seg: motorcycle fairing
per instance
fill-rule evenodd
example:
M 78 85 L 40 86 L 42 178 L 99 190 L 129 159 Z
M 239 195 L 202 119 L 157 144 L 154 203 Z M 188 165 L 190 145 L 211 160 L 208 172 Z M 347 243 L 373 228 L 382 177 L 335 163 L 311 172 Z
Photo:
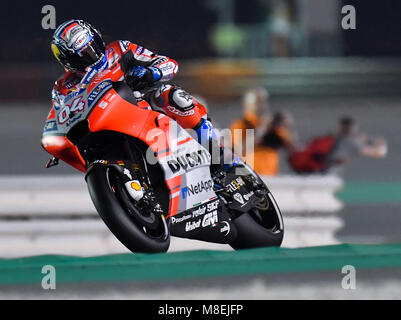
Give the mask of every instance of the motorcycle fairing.
M 204 148 L 173 120 L 167 116 L 149 109 L 146 102 L 135 105 L 126 98 L 108 77 L 107 72 L 101 72 L 95 76 L 87 88 L 67 95 L 60 104 L 54 105 L 46 121 L 42 139 L 42 146 L 50 153 L 81 171 L 86 172 L 87 166 L 78 149 L 67 137 L 69 130 L 80 121 L 87 120 L 90 132 L 113 131 L 137 138 L 145 142 L 149 147 L 146 157 L 159 162 L 165 174 L 165 180 L 169 193 L 169 209 L 168 218 L 173 216 L 179 212 L 194 208 L 207 201 L 216 197 L 215 193 L 212 188 L 195 189 L 195 185 L 211 181 L 210 170 L 210 153 Z M 186 193 L 181 192 L 183 187 Z

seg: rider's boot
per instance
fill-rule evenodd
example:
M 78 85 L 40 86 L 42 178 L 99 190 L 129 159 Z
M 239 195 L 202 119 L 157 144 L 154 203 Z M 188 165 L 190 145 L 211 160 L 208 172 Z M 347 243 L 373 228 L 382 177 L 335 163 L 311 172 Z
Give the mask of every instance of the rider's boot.
M 212 157 L 211 172 L 213 173 L 222 170 L 227 172 L 228 171 L 239 163 L 239 157 L 233 153 L 230 149 L 226 148 L 219 143 L 217 136 L 210 121 L 204 118 L 203 117 L 200 124 L 196 130 L 197 135 L 199 143 L 207 149 L 211 153 Z

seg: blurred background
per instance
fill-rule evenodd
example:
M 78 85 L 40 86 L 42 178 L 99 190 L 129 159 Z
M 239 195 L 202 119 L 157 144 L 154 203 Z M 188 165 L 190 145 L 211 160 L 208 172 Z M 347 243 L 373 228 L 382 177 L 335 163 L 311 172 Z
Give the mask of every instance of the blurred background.
M 362 132 L 388 139 L 389 155 L 381 160 L 360 158 L 352 159 L 343 172 L 346 181 L 357 184 L 369 182 L 366 199 L 372 202 L 355 216 L 360 224 L 365 224 L 369 236 L 388 223 L 376 215 L 367 218 L 367 211 L 378 211 L 400 218 L 398 188 L 401 184 L 399 124 L 401 113 L 400 102 L 401 76 L 401 47 L 400 34 L 401 2 L 389 0 L 379 4 L 375 1 L 303 0 L 216 0 L 175 0 L 173 5 L 167 1 L 157 0 L 151 2 L 99 1 L 95 4 L 75 1 L 35 1 L 19 6 L 11 2 L 4 4 L 0 20 L 3 44 L 0 48 L 0 141 L 3 155 L 0 159 L 0 174 L 45 174 L 74 173 L 72 169 L 63 164 L 50 170 L 43 168 L 48 156 L 40 147 L 40 139 L 43 123 L 50 105 L 50 92 L 53 84 L 63 71 L 48 48 L 54 29 L 42 30 L 42 7 L 49 3 L 56 8 L 56 25 L 72 18 L 81 18 L 90 22 L 102 32 L 106 40 L 126 39 L 177 60 L 180 64 L 180 72 L 174 82 L 205 101 L 212 118 L 221 127 L 227 127 L 242 114 L 242 97 L 246 90 L 256 87 L 266 88 L 270 94 L 269 105 L 270 113 L 288 109 L 294 120 L 293 129 L 302 144 L 315 136 L 336 130 L 338 118 L 345 115 L 354 117 Z M 341 7 L 348 3 L 356 8 L 356 30 L 344 30 L 341 26 Z M 291 173 L 284 155 L 280 162 L 280 173 Z M 401 239 L 400 232 L 386 233 L 386 240 Z M 381 195 L 382 188 L 395 196 Z M 354 206 L 354 197 L 350 197 L 350 206 Z
M 385 158 L 352 157 L 339 172 L 330 177 L 297 175 L 288 164 L 288 151 L 278 150 L 280 156 L 279 171 L 270 179 L 279 193 L 290 188 L 294 194 L 280 196 L 288 219 L 291 229 L 287 231 L 289 247 L 337 243 L 385 243 L 401 241 L 401 141 L 399 137 L 401 113 L 401 2 L 394 0 L 379 1 L 333 0 L 201 0 L 106 1 L 86 2 L 72 1 L 37 1 L 20 4 L 8 2 L 2 4 L 0 24 L 1 35 L 0 58 L 0 175 L 4 182 L 1 188 L 1 219 L 13 224 L 2 224 L 0 237 L 13 240 L 3 242 L 1 256 L 16 256 L 29 252 L 26 242 L 34 243 L 38 238 L 31 237 L 22 244 L 21 234 L 28 234 L 18 221 L 35 221 L 32 234 L 37 235 L 43 232 L 41 223 L 53 219 L 52 210 L 65 216 L 74 211 L 67 205 L 61 209 L 52 209 L 51 194 L 41 206 L 37 192 L 46 187 L 38 182 L 38 177 L 55 177 L 60 184 L 70 185 L 67 176 L 78 173 L 64 164 L 50 169 L 43 168 L 49 156 L 41 147 L 40 140 L 44 121 L 51 105 L 50 92 L 54 82 L 64 72 L 52 55 L 49 44 L 54 30 L 42 28 L 42 6 L 50 4 L 56 8 L 56 25 L 74 17 L 88 21 L 101 31 L 107 42 L 118 39 L 131 41 L 144 46 L 155 52 L 176 59 L 180 65 L 179 74 L 173 81 L 206 103 L 211 117 L 220 128 L 226 128 L 243 115 L 244 95 L 251 88 L 264 88 L 268 93 L 268 114 L 286 111 L 292 116 L 291 134 L 299 146 L 320 135 L 336 132 L 339 118 L 344 116 L 353 117 L 362 133 L 386 140 L 388 151 Z M 307 188 L 326 190 L 327 202 L 319 205 L 298 204 L 296 198 Z M 341 8 L 346 5 L 354 5 L 356 12 L 356 29 L 343 30 Z M 291 236 L 306 227 L 300 220 L 316 217 L 311 241 Z M 21 201 L 7 193 L 5 181 L 21 194 Z M 332 232 L 325 243 L 316 239 L 327 239 L 318 232 L 326 228 Z M 42 246 L 37 252 L 59 252 L 58 248 Z M 80 219 L 94 218 L 86 212 L 93 210 L 84 208 Z M 32 203 L 39 208 L 35 214 Z M 113 252 L 110 248 L 99 253 Z M 20 251 L 13 245 L 18 242 Z M 319 198 L 318 193 L 311 196 Z

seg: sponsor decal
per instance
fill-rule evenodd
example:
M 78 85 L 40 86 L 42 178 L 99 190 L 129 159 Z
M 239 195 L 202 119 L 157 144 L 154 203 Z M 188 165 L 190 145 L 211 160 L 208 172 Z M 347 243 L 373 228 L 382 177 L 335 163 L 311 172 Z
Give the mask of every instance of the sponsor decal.
M 70 89 L 74 87 L 79 81 L 68 81 L 65 83 L 65 87 L 68 89 Z
M 232 193 L 241 188 L 241 186 L 244 186 L 245 184 L 241 177 L 237 177 L 237 178 L 230 182 L 226 187 L 228 191 Z
M 66 33 L 71 37 L 79 33 L 85 32 L 86 29 L 83 28 L 82 25 L 75 23 L 74 24 L 70 26 L 73 28 L 69 29 L 68 28 L 63 32 Z
M 55 131 L 59 130 L 58 129 L 57 124 L 55 120 L 51 120 L 46 122 L 44 128 L 44 132 Z
M 196 221 L 188 222 L 186 223 L 185 230 L 186 232 L 195 230 L 196 229 L 200 227 L 201 223 L 201 219 L 200 219 Z
M 118 95 L 112 92 L 108 92 L 105 96 L 105 100 L 107 100 L 109 102 L 113 100 L 113 99 Z
M 243 195 L 243 197 L 247 202 L 254 194 L 254 192 L 252 191 L 247 194 Z
M 210 212 L 217 209 L 219 204 L 220 199 L 219 201 L 218 199 L 215 201 L 207 204 L 207 211 Z
M 73 90 L 72 92 L 68 93 L 64 100 L 65 101 L 67 102 L 68 101 L 72 99 L 77 96 L 80 92 L 79 90 Z
M 219 199 L 215 199 L 214 201 L 201 205 L 191 212 L 181 217 L 176 217 L 174 216 L 170 218 L 170 223 L 175 224 L 185 222 L 185 230 L 186 232 L 194 230 L 200 227 L 205 227 L 217 224 L 218 222 L 218 213 Z
M 205 227 L 213 225 L 217 223 L 218 221 L 218 213 L 216 209 L 215 211 L 208 213 L 203 216 L 202 223 L 202 227 Z
M 99 108 L 104 109 L 108 106 L 108 103 L 104 101 L 101 101 L 98 106 Z
M 203 207 L 200 207 L 192 212 L 192 217 L 195 218 L 199 216 L 204 215 L 206 212 L 206 206 L 201 206 Z
M 73 48 L 76 50 L 78 50 L 82 48 L 86 43 L 88 39 L 88 34 L 84 32 L 83 33 L 77 36 L 73 44 Z
M 206 205 L 201 206 L 193 211 L 192 213 L 192 217 L 195 218 L 199 216 L 203 215 L 206 213 L 211 212 L 215 210 L 217 210 L 219 203 L 220 200 L 218 199 L 214 201 L 206 204 Z
M 240 193 L 235 193 L 237 194 L 234 194 L 233 198 L 238 202 L 241 204 L 244 204 L 245 203 L 243 198 Z
M 153 66 L 157 66 L 163 63 L 168 61 L 168 58 L 166 57 L 161 57 L 157 58 L 157 59 L 153 61 L 151 65 Z
M 141 55 L 144 51 L 144 47 L 140 46 L 137 46 L 136 51 L 135 49 L 135 53 L 138 55 Z
M 92 164 L 96 164 L 97 163 L 102 164 L 106 164 L 109 162 L 106 160 L 96 160 L 91 163 Z
M 185 221 L 192 218 L 192 216 L 190 213 L 189 215 L 185 215 L 181 217 L 177 218 L 172 216 L 170 220 L 172 224 L 179 223 L 183 221 Z
M 230 225 L 227 221 L 223 221 L 222 224 L 223 225 L 221 229 L 220 228 L 220 232 L 226 232 L 224 236 L 227 236 L 229 234 L 230 230 Z
M 133 180 L 135 181 L 129 181 L 125 183 L 125 186 L 129 194 L 135 201 L 139 201 L 143 196 L 143 191 L 140 184 L 138 180 Z
M 185 199 L 190 196 L 198 194 L 205 191 L 206 192 L 212 189 L 213 187 L 213 182 L 210 178 L 209 180 L 199 182 L 195 185 L 192 185 L 182 188 L 182 198 Z
M 171 112 L 180 116 L 181 116 L 185 117 L 190 116 L 194 114 L 194 110 L 192 109 L 193 110 L 183 111 L 179 110 L 171 106 L 167 106 L 167 109 Z
M 141 189 L 141 184 L 140 186 L 139 181 L 135 180 L 136 181 L 132 181 L 130 185 L 132 189 L 136 191 L 140 191 Z
M 175 66 L 176 65 L 172 62 L 166 62 L 168 63 L 164 63 L 158 66 L 158 67 L 162 72 L 163 73 L 167 72 L 174 68 Z
M 208 163 L 210 156 L 210 155 L 206 150 L 202 149 L 202 150 L 195 151 L 190 153 L 186 153 L 185 155 L 180 155 L 175 159 L 168 160 L 167 163 L 172 172 L 175 173 L 181 170 L 188 171 L 186 170 L 197 166 L 198 166 L 202 164 Z
M 88 99 L 88 104 L 90 107 L 93 103 L 103 92 L 111 87 L 111 82 L 109 81 L 104 81 L 102 82 L 94 88 L 88 96 L 87 101 Z

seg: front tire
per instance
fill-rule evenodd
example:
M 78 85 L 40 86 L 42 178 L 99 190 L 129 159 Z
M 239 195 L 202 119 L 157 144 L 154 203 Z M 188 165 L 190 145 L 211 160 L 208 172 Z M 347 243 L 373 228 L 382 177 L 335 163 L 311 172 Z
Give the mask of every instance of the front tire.
M 126 247 L 133 252 L 152 253 L 166 252 L 170 244 L 170 237 L 168 227 L 164 217 L 160 216 L 160 224 L 162 229 L 156 234 L 147 231 L 146 228 L 130 215 L 121 202 L 121 198 L 116 193 L 117 187 L 112 187 L 110 176 L 117 173 L 110 167 L 103 165 L 94 165 L 89 171 L 86 177 L 89 193 L 97 211 L 102 219 L 110 230 L 118 239 Z
M 274 246 L 278 247 L 281 245 L 284 235 L 284 227 L 281 213 L 274 198 L 269 190 L 265 197 L 265 204 L 262 203 L 259 208 L 255 208 L 248 212 L 241 215 L 235 219 L 233 221 L 237 229 L 238 234 L 235 240 L 229 245 L 236 250 L 241 249 L 264 247 Z

